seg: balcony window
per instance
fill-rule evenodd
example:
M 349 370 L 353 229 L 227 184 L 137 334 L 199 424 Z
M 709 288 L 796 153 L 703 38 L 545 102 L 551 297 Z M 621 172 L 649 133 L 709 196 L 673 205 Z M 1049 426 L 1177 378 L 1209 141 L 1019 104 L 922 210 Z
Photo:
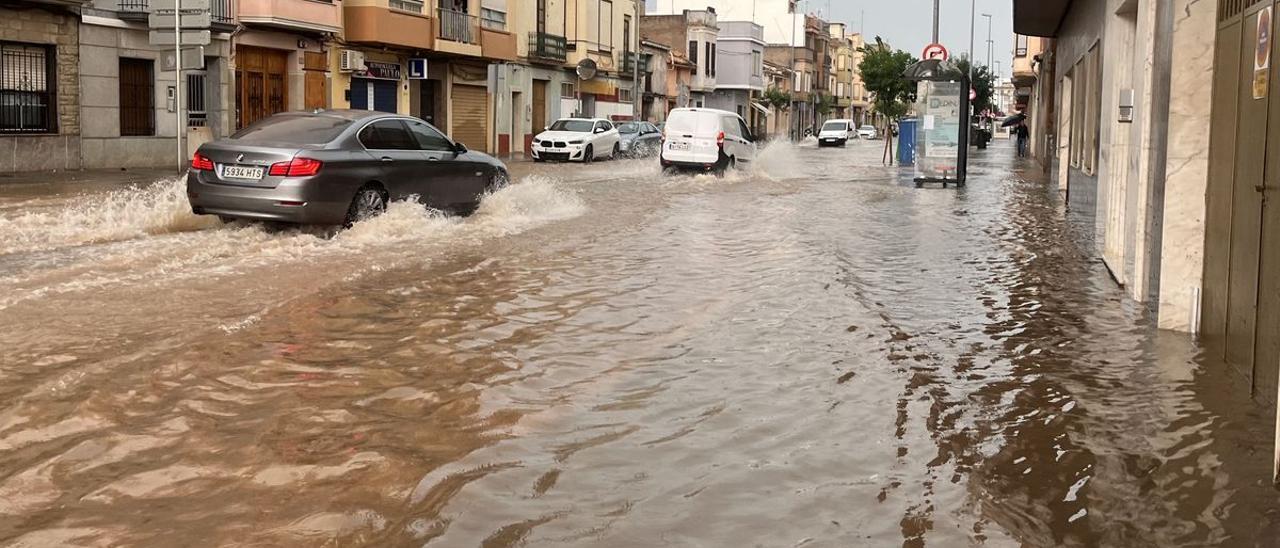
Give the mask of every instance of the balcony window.
M 507 0 L 483 0 L 481 4 L 481 25 L 485 28 L 496 30 L 505 30 L 507 21 Z
M 10 42 L 0 42 L 0 134 L 27 133 L 56 133 L 56 95 L 53 88 L 56 81 L 55 57 L 52 46 L 34 45 Z
M 588 31 L 586 38 L 592 48 L 598 51 L 611 52 L 614 44 L 613 31 L 613 0 L 586 0 L 587 4 L 586 14 Z
M 422 14 L 424 9 L 424 3 L 417 0 L 389 0 L 389 7 L 392 9 L 414 13 Z
M 752 54 L 752 72 L 753 76 L 762 76 L 762 56 L 761 52 L 753 51 Z
M 1026 57 L 1028 53 L 1028 37 L 1023 35 L 1016 35 L 1015 57 Z

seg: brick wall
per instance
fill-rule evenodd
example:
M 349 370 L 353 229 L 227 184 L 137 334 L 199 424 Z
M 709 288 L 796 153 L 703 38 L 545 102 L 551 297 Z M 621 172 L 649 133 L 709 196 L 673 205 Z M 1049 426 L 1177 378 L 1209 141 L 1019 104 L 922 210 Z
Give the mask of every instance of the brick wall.
M 17 3 L 10 7 L 0 8 L 0 40 L 52 45 L 56 45 L 58 133 L 64 135 L 78 135 L 80 131 L 79 110 L 79 78 L 78 15 L 52 7 L 46 8 Z

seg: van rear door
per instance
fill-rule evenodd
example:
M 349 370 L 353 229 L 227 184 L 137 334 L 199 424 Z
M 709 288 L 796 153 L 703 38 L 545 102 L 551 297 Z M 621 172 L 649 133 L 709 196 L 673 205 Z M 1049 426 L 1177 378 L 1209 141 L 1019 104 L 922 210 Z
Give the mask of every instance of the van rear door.
M 666 139 L 663 145 L 662 158 L 668 161 L 685 163 L 708 164 L 715 163 L 719 158 L 719 149 L 717 138 L 721 130 L 719 116 L 713 112 L 688 111 L 674 111 L 665 126 Z

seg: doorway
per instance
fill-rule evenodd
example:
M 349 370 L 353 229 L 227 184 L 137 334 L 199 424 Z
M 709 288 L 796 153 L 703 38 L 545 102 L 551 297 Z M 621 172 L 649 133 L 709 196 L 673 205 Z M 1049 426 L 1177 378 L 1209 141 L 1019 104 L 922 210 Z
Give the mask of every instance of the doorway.
M 521 92 L 517 91 L 513 91 L 511 95 L 510 109 L 511 113 L 509 141 L 507 153 L 513 155 L 517 149 L 516 144 L 522 142 L 524 133 L 522 126 L 523 116 L 523 97 Z
M 1270 101 L 1280 90 L 1274 70 L 1277 54 L 1276 40 L 1270 39 L 1274 31 L 1274 2 L 1269 0 L 1247 7 L 1237 3 L 1220 3 L 1216 37 L 1212 124 L 1210 128 L 1209 170 L 1207 199 L 1204 284 L 1201 323 L 1204 340 L 1210 351 L 1251 378 L 1255 399 L 1275 401 L 1280 361 L 1280 281 L 1272 274 L 1280 265 L 1280 197 L 1280 165 L 1272 163 L 1280 161 L 1280 117 L 1270 116 Z M 1270 53 L 1271 68 L 1262 74 L 1270 78 L 1255 85 L 1255 66 Z
M 286 110 L 287 100 L 286 71 L 288 56 L 287 51 L 245 46 L 236 46 L 236 82 L 237 88 L 236 99 L 237 113 L 236 120 L 238 127 L 244 127 L 258 120 Z
M 531 130 L 530 135 L 525 138 L 525 143 L 524 147 L 526 155 L 531 153 L 532 139 L 532 134 L 540 132 L 547 127 L 546 109 L 547 103 L 546 92 L 548 85 L 548 81 L 544 80 L 533 80 L 531 112 L 532 110 Z

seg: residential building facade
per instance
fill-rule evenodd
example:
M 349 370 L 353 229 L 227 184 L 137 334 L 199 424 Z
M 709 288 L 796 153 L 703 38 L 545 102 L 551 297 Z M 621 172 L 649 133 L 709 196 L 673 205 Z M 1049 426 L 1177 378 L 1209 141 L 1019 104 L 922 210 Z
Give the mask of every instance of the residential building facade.
M 673 52 L 681 54 L 694 68 L 689 85 L 691 107 L 707 107 L 708 96 L 715 91 L 717 82 L 719 28 L 717 22 L 717 13 L 712 9 L 699 10 L 684 10 L 678 14 L 658 15 L 643 15 L 641 27 L 643 38 L 670 46 Z
M 0 120 L 0 172 L 65 169 L 81 168 L 81 97 L 78 78 L 80 66 L 78 1 L 47 1 L 9 2 L 0 7 L 0 60 Z
M 790 104 L 780 109 L 777 105 L 770 104 L 764 132 L 761 136 L 769 139 L 789 137 L 792 126 Z M 767 60 L 763 63 L 766 82 L 766 91 L 775 90 L 784 94 L 791 94 L 793 90 L 793 75 L 789 64 L 779 64 Z
M 643 95 L 641 103 L 640 119 L 656 123 L 664 122 L 670 109 L 668 90 L 668 83 L 672 76 L 671 50 L 670 46 L 652 41 L 642 40 L 640 44 L 641 53 L 645 60 L 643 83 Z
M 834 101 L 832 118 L 853 118 L 854 75 L 857 71 L 854 62 L 854 55 L 853 44 L 844 23 L 831 23 L 829 27 L 832 47 L 833 69 L 835 83 L 832 94 Z
M 716 57 L 718 61 L 716 89 L 707 96 L 706 106 L 736 113 L 747 121 L 749 127 L 755 132 L 762 130 L 768 110 L 758 104 L 764 91 L 764 53 L 765 47 L 763 27 L 750 21 L 720 21 Z

